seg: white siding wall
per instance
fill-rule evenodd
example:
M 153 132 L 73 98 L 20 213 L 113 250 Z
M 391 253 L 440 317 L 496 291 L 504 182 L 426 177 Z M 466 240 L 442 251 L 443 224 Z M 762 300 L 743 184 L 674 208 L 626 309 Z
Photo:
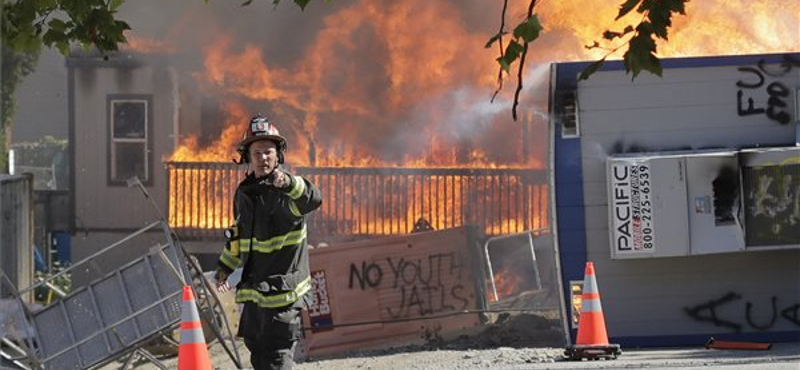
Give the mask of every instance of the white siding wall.
M 148 135 L 152 136 L 151 184 L 146 188 L 162 211 L 166 211 L 166 175 L 161 158 L 173 152 L 173 111 L 175 110 L 172 83 L 166 68 L 148 67 L 133 68 L 117 68 L 76 67 L 74 78 L 74 133 L 75 159 L 74 163 L 76 227 L 79 231 L 73 241 L 73 261 L 82 258 L 105 246 L 111 238 L 105 237 L 94 240 L 89 233 L 80 231 L 86 229 L 137 229 L 159 219 L 150 203 L 137 187 L 113 186 L 108 185 L 108 163 L 111 159 L 108 152 L 109 128 L 107 113 L 107 95 L 112 94 L 152 94 L 151 116 L 152 123 L 148 128 Z M 121 231 L 116 239 L 124 237 L 128 232 Z

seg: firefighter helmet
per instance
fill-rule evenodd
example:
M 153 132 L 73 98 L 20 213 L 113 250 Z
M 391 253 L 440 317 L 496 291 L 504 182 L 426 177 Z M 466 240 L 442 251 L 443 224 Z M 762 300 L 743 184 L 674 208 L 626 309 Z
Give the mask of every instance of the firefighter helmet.
M 268 140 L 272 141 L 276 144 L 280 163 L 284 163 L 284 153 L 287 147 L 287 142 L 285 138 L 281 136 L 276 126 L 271 123 L 267 118 L 258 114 L 251 119 L 247 129 L 242 139 L 237 146 L 237 152 L 241 155 L 240 163 L 248 163 L 249 160 L 248 151 L 249 146 L 254 142 L 260 140 Z

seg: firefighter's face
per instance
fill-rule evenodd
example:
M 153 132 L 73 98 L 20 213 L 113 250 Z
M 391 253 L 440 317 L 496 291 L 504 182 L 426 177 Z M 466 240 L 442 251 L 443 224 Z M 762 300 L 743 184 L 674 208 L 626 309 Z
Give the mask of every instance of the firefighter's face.
M 251 144 L 249 150 L 250 168 L 254 173 L 256 177 L 262 177 L 271 173 L 278 165 L 278 154 L 276 144 L 269 140 L 259 140 Z

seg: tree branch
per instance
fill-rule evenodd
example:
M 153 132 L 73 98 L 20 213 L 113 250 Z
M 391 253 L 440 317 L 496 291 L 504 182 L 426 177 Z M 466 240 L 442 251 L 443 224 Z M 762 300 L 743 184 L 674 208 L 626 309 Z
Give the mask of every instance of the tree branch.
M 500 35 L 498 40 L 499 42 L 499 52 L 501 58 L 504 50 L 502 35 L 504 31 L 505 21 L 505 17 L 507 10 L 508 0 L 504 0 L 503 6 L 501 14 L 501 21 L 499 30 L 498 35 Z M 496 91 L 492 95 L 490 102 L 494 102 L 494 100 L 503 87 L 503 68 L 499 66 L 497 79 L 498 81 L 498 87 Z
M 611 55 L 615 53 L 624 46 L 628 45 L 631 39 L 636 36 L 640 32 L 636 31 L 627 36 L 628 40 L 622 43 L 615 47 L 606 47 L 596 46 L 605 50 L 608 52 L 601 59 L 605 59 Z M 634 26 L 634 30 L 638 29 L 638 25 L 641 25 L 646 19 L 649 13 L 649 10 L 642 14 L 642 16 L 639 22 L 635 28 Z M 589 49 L 594 48 L 593 46 Z
M 518 76 L 517 86 L 515 91 L 512 109 L 512 116 L 514 121 L 517 121 L 518 117 L 517 112 L 517 108 L 519 104 L 519 97 L 523 87 L 523 79 L 524 67 L 527 54 L 528 50 L 529 43 L 525 42 L 523 46 L 523 50 L 520 57 L 520 64 L 518 70 Z M 537 0 L 530 0 L 528 8 L 527 17 L 530 18 L 533 13 L 533 9 L 535 5 Z

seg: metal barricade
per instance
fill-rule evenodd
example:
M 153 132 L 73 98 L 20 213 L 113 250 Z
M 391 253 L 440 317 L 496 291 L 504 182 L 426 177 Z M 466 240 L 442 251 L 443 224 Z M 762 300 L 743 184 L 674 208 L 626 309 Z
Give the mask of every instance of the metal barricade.
M 487 312 L 508 315 L 505 319 L 510 327 L 520 328 L 525 327 L 525 338 L 520 337 L 518 343 L 525 343 L 530 346 L 539 346 L 558 347 L 567 344 L 569 340 L 565 317 L 568 317 L 563 302 L 562 289 L 556 251 L 551 235 L 546 228 L 517 234 L 506 235 L 489 238 L 485 243 L 482 250 L 487 277 Z
M 25 315 L 33 333 L 33 345 L 27 349 L 27 362 L 32 368 L 44 370 L 70 370 L 97 367 L 127 355 L 140 354 L 152 361 L 158 361 L 143 349 L 144 345 L 157 338 L 173 332 L 181 321 L 181 293 L 184 285 L 191 284 L 204 303 L 199 302 L 201 315 L 236 363 L 240 363 L 234 340 L 215 294 L 195 263 L 186 257 L 179 245 L 175 243 L 170 230 L 164 222 L 155 222 L 77 263 L 65 270 L 18 292 L 18 297 L 42 287 L 54 288 L 50 282 L 64 274 L 81 269 L 99 269 L 104 257 L 148 232 L 163 231 L 163 240 L 149 247 L 146 253 L 132 258 L 124 265 L 69 293 L 60 293 L 61 298 L 37 310 L 25 309 Z M 233 352 L 227 347 L 226 339 L 233 345 Z M 130 359 L 122 367 L 126 368 L 130 363 Z

